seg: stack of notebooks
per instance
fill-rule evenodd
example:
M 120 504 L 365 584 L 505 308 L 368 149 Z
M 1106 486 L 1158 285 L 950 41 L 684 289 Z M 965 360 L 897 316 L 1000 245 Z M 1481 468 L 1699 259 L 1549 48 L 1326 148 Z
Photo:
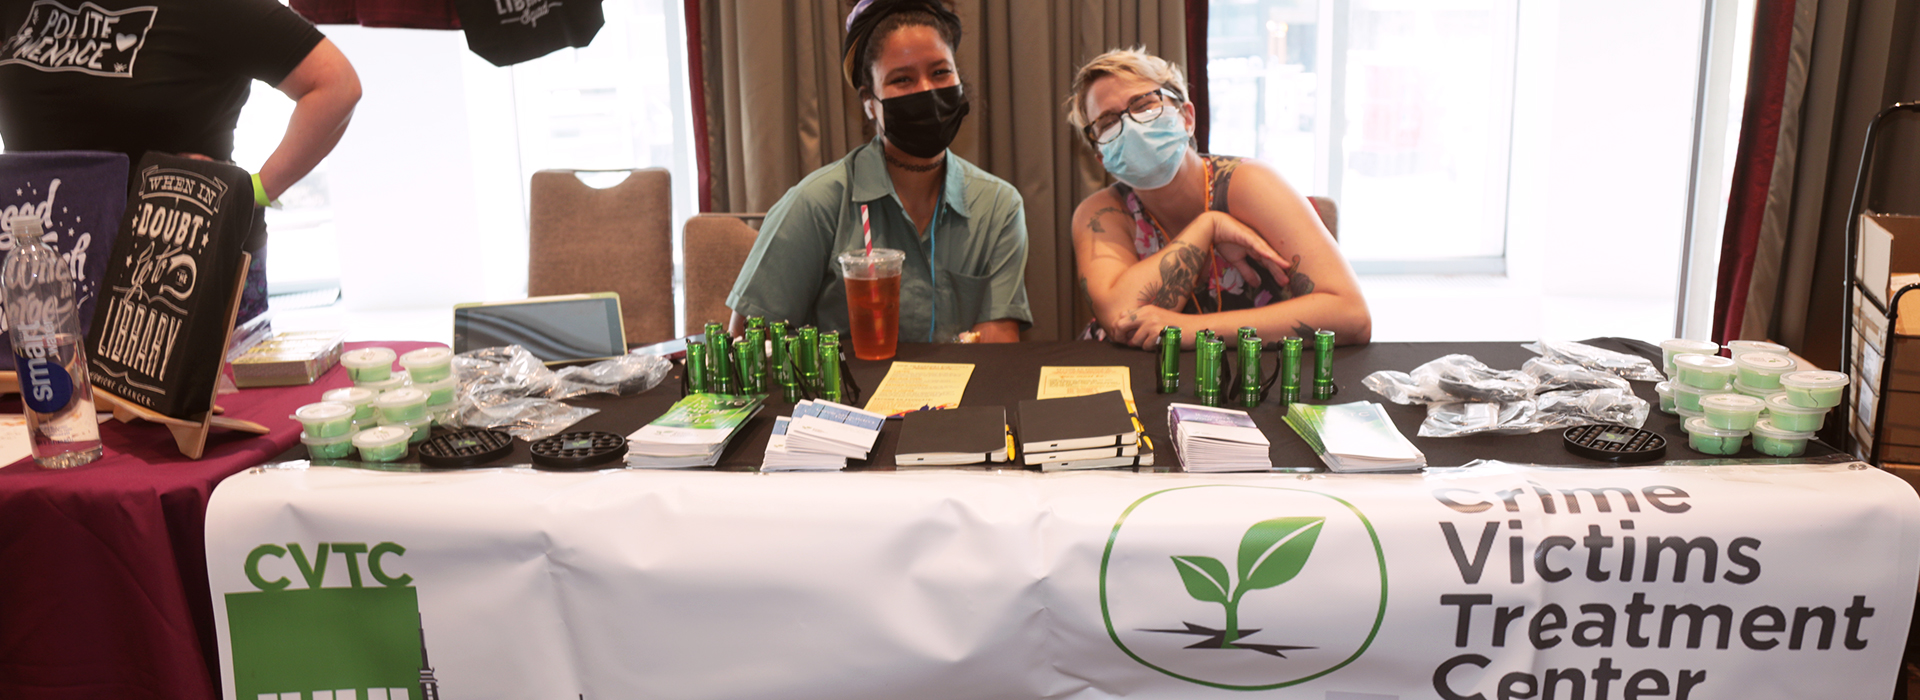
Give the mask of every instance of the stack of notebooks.
M 902 419 L 902 434 L 896 449 L 896 465 L 901 467 L 924 466 L 952 466 L 1008 462 L 1013 451 L 1004 408 L 997 406 L 979 406 L 937 410 L 923 410 L 905 414 Z
M 1379 403 L 1355 402 L 1346 404 L 1324 406 L 1295 403 L 1291 406 L 1285 420 L 1314 450 L 1332 471 L 1339 472 L 1362 472 L 1418 469 L 1426 465 L 1424 455 L 1396 428 Z
M 1168 406 L 1169 432 L 1184 470 L 1190 472 L 1268 471 L 1273 469 L 1269 441 L 1245 411 L 1178 403 Z
M 1102 393 L 1060 398 L 1024 400 L 1019 404 L 1019 434 L 1020 454 L 1025 465 L 1038 467 L 1043 471 L 1142 466 L 1152 465 L 1152 451 L 1140 451 L 1140 433 L 1119 390 Z
M 769 441 L 761 471 L 806 470 L 835 470 L 844 468 L 848 459 L 866 459 L 878 438 L 885 421 L 885 416 L 829 401 L 807 400 L 795 404 L 792 416 L 777 419 L 773 435 Z
M 628 436 L 629 451 L 626 460 L 628 466 L 662 468 L 712 466 L 717 463 L 727 444 L 760 408 L 763 397 L 714 394 L 692 394 L 675 403 L 664 415 Z

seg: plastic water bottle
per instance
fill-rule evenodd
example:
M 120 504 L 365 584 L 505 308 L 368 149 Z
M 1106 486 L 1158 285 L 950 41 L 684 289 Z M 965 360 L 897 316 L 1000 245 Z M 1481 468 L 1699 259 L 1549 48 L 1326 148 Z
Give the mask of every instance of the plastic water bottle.
M 71 268 L 42 238 L 44 232 L 39 217 L 23 216 L 8 220 L 14 246 L 0 271 L 5 294 L 5 319 L 10 333 L 34 460 L 45 468 L 66 468 L 86 464 L 102 456 L 102 447 L 91 390 Z

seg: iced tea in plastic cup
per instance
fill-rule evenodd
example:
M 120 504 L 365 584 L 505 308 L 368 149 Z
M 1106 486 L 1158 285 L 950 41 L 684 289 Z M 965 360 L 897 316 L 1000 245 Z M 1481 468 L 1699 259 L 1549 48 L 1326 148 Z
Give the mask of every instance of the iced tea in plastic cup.
M 840 254 L 838 260 L 845 283 L 854 355 L 862 360 L 885 360 L 895 356 L 898 337 L 900 283 L 904 252 L 891 249 L 873 249 L 870 255 L 859 251 Z

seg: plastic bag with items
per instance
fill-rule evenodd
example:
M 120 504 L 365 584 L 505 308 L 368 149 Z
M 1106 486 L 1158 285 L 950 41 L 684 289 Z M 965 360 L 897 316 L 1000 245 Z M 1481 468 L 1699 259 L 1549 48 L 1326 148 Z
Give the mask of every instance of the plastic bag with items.
M 1575 343 L 1548 343 L 1554 353 L 1529 360 L 1520 371 L 1494 369 L 1467 355 L 1447 355 L 1419 366 L 1411 372 L 1379 371 L 1363 379 L 1364 386 L 1399 404 L 1427 404 L 1429 414 L 1417 433 L 1422 437 L 1452 437 L 1476 434 L 1523 434 L 1596 423 L 1642 426 L 1649 412 L 1649 403 L 1633 394 L 1629 383 L 1612 368 L 1631 368 L 1633 364 L 1594 355 L 1590 365 L 1566 359 L 1581 355 L 1582 349 L 1610 352 Z
M 1628 380 L 1657 382 L 1667 379 L 1651 361 L 1640 356 L 1622 353 L 1572 341 L 1549 341 L 1544 340 L 1521 346 L 1545 357 L 1595 370 L 1606 371 Z
M 1590 424 L 1613 424 L 1641 427 L 1649 414 L 1650 404 L 1627 390 L 1609 389 L 1551 392 L 1526 400 L 1506 402 L 1454 402 L 1429 404 L 1428 415 L 1417 432 L 1420 437 L 1455 437 L 1474 434 L 1526 434 Z
M 1531 397 L 1538 389 L 1538 380 L 1524 372 L 1508 370 L 1495 370 L 1469 355 L 1451 354 L 1425 363 L 1408 373 L 1385 371 L 1376 372 L 1363 379 L 1363 385 L 1398 404 L 1427 404 L 1466 401 L 1520 401 Z
M 580 367 L 571 367 L 555 372 L 519 345 L 474 350 L 455 356 L 453 365 L 458 387 L 453 422 L 461 426 L 498 429 L 528 441 L 555 435 L 598 410 L 567 405 L 559 400 L 592 393 L 606 393 L 624 396 L 648 390 L 659 383 L 671 370 L 671 363 L 660 356 L 630 354 Z

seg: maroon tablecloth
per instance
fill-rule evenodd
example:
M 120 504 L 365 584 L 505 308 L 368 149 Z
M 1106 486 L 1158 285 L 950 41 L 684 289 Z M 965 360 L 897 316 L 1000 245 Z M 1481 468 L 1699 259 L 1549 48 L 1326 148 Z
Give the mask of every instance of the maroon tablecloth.
M 205 513 L 210 494 L 223 478 L 266 461 L 298 443 L 300 425 L 289 417 L 296 407 L 317 400 L 323 391 L 351 384 L 338 366 L 311 386 L 250 389 L 217 398 L 227 415 L 256 422 L 273 429 L 267 436 L 215 430 L 202 460 L 185 461 L 164 426 L 143 422 L 102 424 L 105 457 L 91 464 L 67 470 L 43 470 L 28 459 L 0 468 L 0 699 L 23 700 L 38 698 L 218 698 L 218 662 L 204 552 Z M 382 343 L 402 353 L 428 343 Z

